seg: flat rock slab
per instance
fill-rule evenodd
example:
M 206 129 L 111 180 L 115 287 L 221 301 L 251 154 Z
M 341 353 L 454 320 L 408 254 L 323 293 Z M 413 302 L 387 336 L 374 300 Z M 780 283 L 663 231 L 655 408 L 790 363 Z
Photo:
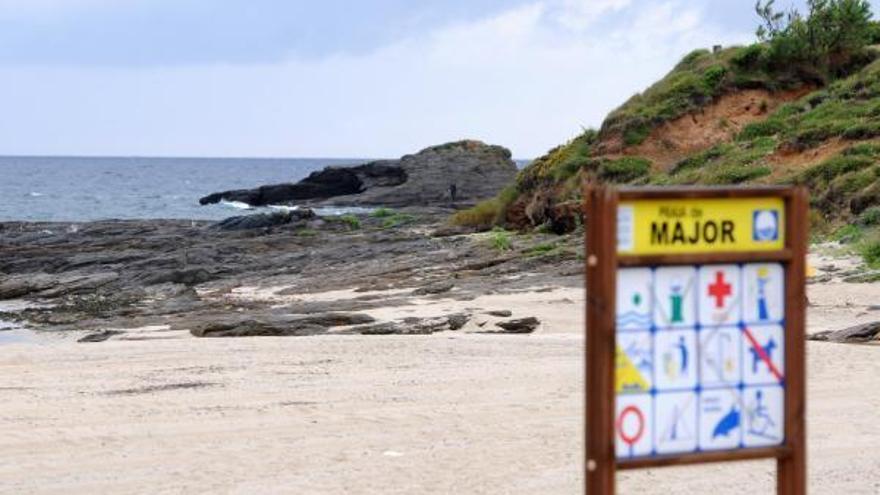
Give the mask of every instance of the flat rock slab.
M 508 310 L 492 310 L 485 313 L 491 316 L 506 318 L 512 316 L 512 311 Z
M 125 333 L 121 331 L 111 330 L 106 330 L 89 334 L 77 340 L 77 342 L 82 343 L 94 343 L 103 342 L 109 339 L 114 336 L 119 335 Z
M 498 322 L 494 325 L 502 329 L 502 331 L 487 331 L 481 333 L 497 333 L 520 334 L 529 334 L 535 331 L 540 324 L 540 320 L 534 317 L 528 317 L 524 318 Z
M 458 313 L 442 317 L 428 318 L 407 317 L 401 320 L 371 325 L 366 325 L 353 328 L 345 332 L 364 335 L 428 335 L 436 332 L 445 331 L 453 331 L 458 330 L 465 326 L 471 317 L 469 314 Z
M 808 339 L 815 341 L 822 341 L 842 343 L 865 343 L 880 339 L 880 322 L 873 322 L 847 328 L 842 330 L 818 332 L 809 336 Z
M 365 314 L 330 313 L 303 317 L 272 317 L 261 319 L 250 319 L 246 318 L 216 321 L 203 324 L 191 329 L 190 333 L 197 337 L 236 337 L 259 336 L 308 336 L 324 334 L 332 327 L 367 324 L 376 321 L 370 316 Z
M 214 225 L 213 228 L 229 231 L 267 228 L 290 224 L 290 223 L 303 220 L 311 220 L 317 217 L 313 210 L 307 208 L 301 209 L 283 211 L 231 217 L 221 221 Z
M 454 284 L 449 282 L 444 282 L 440 283 L 437 283 L 416 289 L 412 293 L 412 295 L 418 296 L 440 294 L 445 293 L 450 291 L 454 288 Z

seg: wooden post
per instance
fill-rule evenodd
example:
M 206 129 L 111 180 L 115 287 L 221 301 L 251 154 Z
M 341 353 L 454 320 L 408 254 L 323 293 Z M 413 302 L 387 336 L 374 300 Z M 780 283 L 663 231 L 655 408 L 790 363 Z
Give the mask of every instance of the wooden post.
M 806 495 L 806 441 L 805 420 L 806 406 L 805 325 L 806 299 L 805 286 L 808 221 L 808 206 L 807 191 L 803 188 L 797 188 L 789 199 L 786 230 L 789 247 L 792 255 L 786 271 L 785 303 L 786 307 L 786 345 L 785 378 L 786 382 L 785 395 L 785 418 L 786 444 L 789 448 L 787 455 L 780 457 L 777 462 L 777 495 Z
M 614 410 L 615 406 L 614 377 L 615 339 L 614 327 L 617 257 L 616 232 L 617 210 L 617 195 L 615 190 L 606 187 L 589 185 L 585 190 L 587 223 L 586 234 L 586 359 L 585 363 L 586 393 L 585 429 L 586 441 L 585 477 L 586 493 L 590 495 L 613 495 L 615 490 Z

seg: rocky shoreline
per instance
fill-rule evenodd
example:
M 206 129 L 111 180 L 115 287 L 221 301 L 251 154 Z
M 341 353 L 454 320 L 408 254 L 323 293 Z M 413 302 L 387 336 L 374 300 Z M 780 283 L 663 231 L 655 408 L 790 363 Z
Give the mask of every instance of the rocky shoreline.
M 551 285 L 581 285 L 582 244 L 576 236 L 560 238 L 551 234 L 518 235 L 514 246 L 497 246 L 493 237 L 502 233 L 469 233 L 447 226 L 448 210 L 425 209 L 385 210 L 362 216 L 319 217 L 308 210 L 238 217 L 215 223 L 162 220 L 93 222 L 80 224 L 38 223 L 0 223 L 0 300 L 28 300 L 39 304 L 0 314 L 0 319 L 19 322 L 27 327 L 47 331 L 88 331 L 85 342 L 124 338 L 127 329 L 162 326 L 168 330 L 185 330 L 196 336 L 363 334 L 420 334 L 449 331 L 529 333 L 540 325 L 528 315 L 495 308 L 494 316 L 477 307 L 437 314 L 409 314 L 403 310 L 435 301 L 466 302 L 482 295 L 520 292 Z M 368 313 L 389 308 L 401 309 L 384 320 Z
M 530 333 L 540 325 L 531 315 L 514 315 L 487 327 L 488 320 L 474 318 L 479 308 L 445 314 L 372 316 L 364 311 L 419 304 L 437 297 L 465 301 L 482 294 L 520 290 L 553 274 L 579 275 L 578 242 L 543 239 L 540 235 L 513 250 L 509 242 L 494 245 L 486 236 L 449 227 L 446 222 L 453 210 L 492 197 L 513 180 L 517 170 L 508 149 L 467 140 L 430 147 L 412 155 L 347 167 L 328 167 L 295 184 L 278 184 L 212 194 L 199 200 L 203 204 L 234 200 L 254 206 L 297 205 L 280 211 L 227 218 L 219 222 L 159 220 L 103 221 L 76 224 L 9 222 L 0 225 L 0 301 L 25 300 L 14 310 L 0 311 L 0 321 L 12 321 L 34 329 L 91 331 L 82 341 L 96 342 L 125 337 L 126 329 L 158 326 L 170 331 L 185 330 L 198 337 L 235 336 L 295 336 L 329 334 L 422 334 L 467 328 L 482 332 Z M 306 205 L 374 206 L 371 214 L 319 216 Z M 329 298 L 308 299 L 309 294 L 347 291 Z M 528 255 L 528 250 L 543 242 L 549 244 Z
M 69 333 L 84 342 L 165 338 L 172 334 L 202 337 L 350 335 L 420 335 L 443 332 L 528 334 L 543 324 L 526 306 L 516 305 L 516 298 L 526 294 L 555 303 L 572 302 L 546 293 L 564 289 L 583 290 L 583 232 L 560 236 L 550 233 L 473 232 L 448 225 L 450 209 L 410 208 L 401 210 L 379 209 L 370 214 L 322 217 L 307 209 L 234 217 L 218 222 L 163 220 L 104 221 L 74 224 L 10 222 L 0 224 L 0 332 L 11 340 L 19 339 L 18 329 L 24 327 L 44 335 Z M 868 273 L 856 259 L 820 254 L 837 248 L 822 245 L 810 258 L 817 271 L 809 281 L 814 292 L 842 286 L 858 287 Z M 812 339 L 843 342 L 875 342 L 879 326 L 870 317 L 877 306 L 869 306 L 847 329 L 829 322 Z

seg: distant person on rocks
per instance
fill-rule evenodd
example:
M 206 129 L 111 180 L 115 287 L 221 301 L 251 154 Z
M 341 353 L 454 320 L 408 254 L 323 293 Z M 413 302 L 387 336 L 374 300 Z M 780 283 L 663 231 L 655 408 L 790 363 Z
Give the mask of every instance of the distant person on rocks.
M 455 202 L 457 193 L 457 187 L 454 183 L 450 185 L 448 189 L 450 197 L 452 202 Z

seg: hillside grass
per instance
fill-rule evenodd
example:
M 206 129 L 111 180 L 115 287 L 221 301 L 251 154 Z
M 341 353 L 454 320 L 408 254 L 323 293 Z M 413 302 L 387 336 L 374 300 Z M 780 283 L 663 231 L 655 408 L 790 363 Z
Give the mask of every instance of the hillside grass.
M 754 183 L 802 184 L 810 188 L 814 207 L 825 216 L 842 222 L 854 218 L 864 211 L 880 204 L 880 91 L 880 60 L 869 65 L 854 75 L 838 81 L 799 100 L 782 106 L 765 120 L 745 126 L 732 142 L 722 143 L 678 162 L 668 173 L 653 173 L 648 182 L 654 184 L 707 184 L 712 185 Z M 773 172 L 772 156 L 780 154 L 804 153 L 833 139 L 842 140 L 844 147 L 843 152 L 787 176 L 770 179 Z
M 696 50 L 685 56 L 664 78 L 629 100 L 608 115 L 599 130 L 588 129 L 568 142 L 553 149 L 533 162 L 518 175 L 517 186 L 524 193 L 547 183 L 563 184 L 563 192 L 576 192 L 577 179 L 584 172 L 594 172 L 600 180 L 624 183 L 643 178 L 646 173 L 636 173 L 639 166 L 635 162 L 610 164 L 599 156 L 598 145 L 604 140 L 617 135 L 626 147 L 643 143 L 657 126 L 695 111 L 709 104 L 723 94 L 743 89 L 761 88 L 773 91 L 797 88 L 820 83 L 815 77 L 805 75 L 795 68 L 775 67 L 769 61 L 768 47 L 759 43 L 745 47 L 732 47 L 713 53 L 708 50 Z M 749 157 L 737 157 L 738 165 L 728 165 L 710 174 L 712 184 L 739 183 L 768 175 L 766 168 L 745 166 Z M 757 124 L 748 128 L 748 134 L 755 138 L 772 135 L 785 129 L 785 123 L 775 119 L 765 125 Z M 867 135 L 875 132 L 872 125 L 848 128 L 850 133 Z M 693 174 L 670 181 L 674 183 L 698 183 L 702 177 Z M 631 173 L 615 173 L 617 167 L 634 167 Z M 805 132 L 801 139 L 810 139 L 810 132 Z
M 807 84 L 816 84 L 815 76 L 808 77 L 793 68 L 777 67 L 769 62 L 768 48 L 761 43 L 744 47 L 731 47 L 715 53 L 705 50 L 696 50 L 685 56 L 673 70 L 662 79 L 641 93 L 635 95 L 608 115 L 601 128 L 601 136 L 620 135 L 625 146 L 639 145 L 646 140 L 654 128 L 665 122 L 673 120 L 704 107 L 723 94 L 742 89 L 755 89 L 759 88 L 776 91 L 801 87 Z
M 558 183 L 566 181 L 574 177 L 583 169 L 594 169 L 597 165 L 593 159 L 594 148 L 598 141 L 598 131 L 588 129 L 568 142 L 551 150 L 546 154 L 530 163 L 527 167 L 519 172 L 516 182 L 516 187 L 522 191 L 528 191 L 548 182 Z

